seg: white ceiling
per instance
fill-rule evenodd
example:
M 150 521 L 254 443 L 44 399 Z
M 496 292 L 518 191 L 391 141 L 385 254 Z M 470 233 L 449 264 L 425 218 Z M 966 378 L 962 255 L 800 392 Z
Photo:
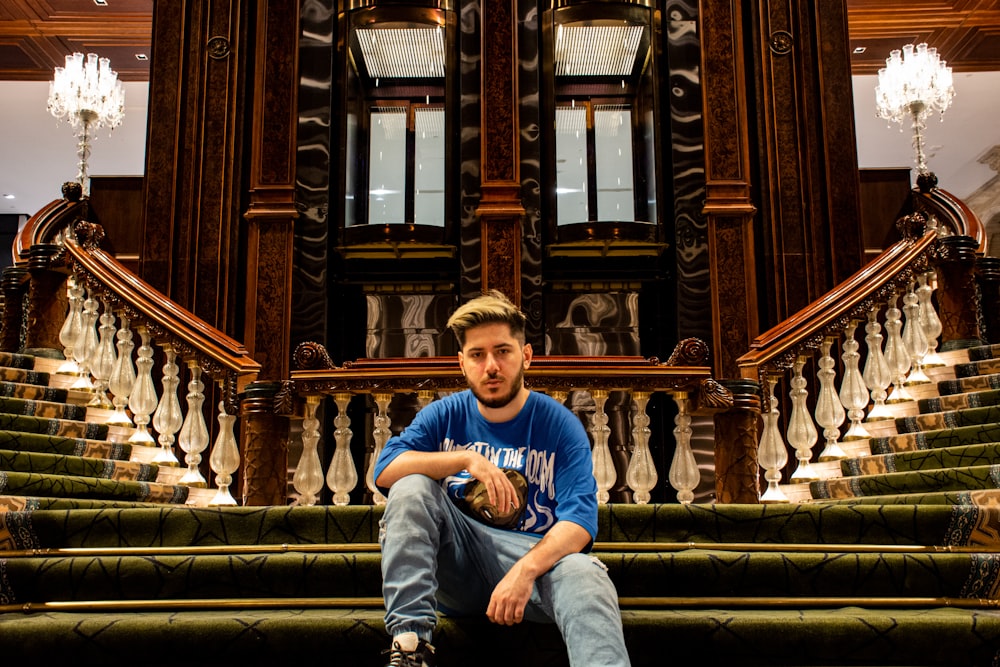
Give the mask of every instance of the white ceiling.
M 0 213 L 30 215 L 59 196 L 62 183 L 77 179 L 76 139 L 70 126 L 53 118 L 46 110 L 48 82 L 0 81 L 0 145 L 5 147 L 0 166 L 0 197 L 11 193 L 15 199 L 0 198 Z M 956 94 L 951 108 L 946 112 L 943 124 L 935 118 L 929 121 L 926 133 L 926 150 L 929 166 L 938 176 L 940 186 L 964 199 L 998 174 L 977 161 L 992 147 L 1000 144 L 1000 125 L 997 114 L 1000 103 L 1000 72 L 956 73 L 954 83 Z M 91 175 L 138 175 L 143 172 L 146 123 L 147 83 L 125 81 L 126 111 L 123 123 L 109 135 L 106 129 L 99 130 L 92 144 L 89 171 Z M 910 127 L 888 126 L 886 121 L 876 117 L 874 107 L 875 76 L 855 76 L 854 81 L 859 167 L 913 167 L 913 153 Z

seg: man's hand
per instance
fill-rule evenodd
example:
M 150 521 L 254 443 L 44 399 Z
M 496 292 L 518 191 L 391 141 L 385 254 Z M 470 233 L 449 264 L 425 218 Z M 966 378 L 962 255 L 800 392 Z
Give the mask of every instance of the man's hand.
M 496 624 L 511 625 L 519 623 L 524 619 L 524 611 L 532 593 L 535 580 L 550 570 L 564 556 L 582 551 L 590 542 L 590 534 L 581 526 L 569 521 L 558 521 L 521 559 L 517 561 L 495 587 L 487 609 L 487 618 Z
M 521 560 L 510 569 L 497 585 L 493 592 L 486 612 L 489 620 L 494 623 L 504 625 L 513 625 L 522 622 L 525 608 L 533 590 L 535 578 L 526 572 Z
M 511 508 L 516 507 L 518 500 L 515 488 L 504 472 L 489 460 L 480 454 L 470 450 L 468 463 L 466 469 L 472 477 L 483 483 L 490 501 L 499 513 L 505 514 L 510 512 Z

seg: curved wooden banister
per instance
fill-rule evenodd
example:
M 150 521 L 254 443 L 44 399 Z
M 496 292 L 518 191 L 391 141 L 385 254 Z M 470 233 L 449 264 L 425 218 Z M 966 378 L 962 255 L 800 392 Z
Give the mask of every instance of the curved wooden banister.
M 244 345 L 200 319 L 174 302 L 166 298 L 147 283 L 133 274 L 110 254 L 99 248 L 87 249 L 71 234 L 63 242 L 68 254 L 91 283 L 95 282 L 131 311 L 134 317 L 149 327 L 169 337 L 177 351 L 188 356 L 192 355 L 204 360 L 201 364 L 208 370 L 213 363 L 223 370 L 241 376 L 257 375 L 261 365 L 252 359 Z
M 800 351 L 817 348 L 824 338 L 834 330 L 842 331 L 849 319 L 862 319 L 877 299 L 884 299 L 892 290 L 902 290 L 913 275 L 915 265 L 926 265 L 926 260 L 937 239 L 937 232 L 929 231 L 918 239 L 899 241 L 845 281 L 819 299 L 753 340 L 749 351 L 737 360 L 743 378 L 759 380 L 769 372 L 788 369 Z
M 160 344 L 169 343 L 183 359 L 197 361 L 208 376 L 226 381 L 230 404 L 235 405 L 235 394 L 256 378 L 262 366 L 253 359 L 243 344 L 207 323 L 157 291 L 97 245 L 104 232 L 99 226 L 81 220 L 87 211 L 87 198 L 76 201 L 65 199 L 52 202 L 31 218 L 14 240 L 13 249 L 15 264 L 30 263 L 32 247 L 43 244 L 58 244 L 63 254 L 61 260 L 67 272 L 74 271 L 90 286 L 98 288 L 116 308 L 123 310 L 133 323 L 147 327 Z
M 808 350 L 816 350 L 826 336 L 841 334 L 850 320 L 863 320 L 876 302 L 884 300 L 893 292 L 902 292 L 918 271 L 926 269 L 938 238 L 943 235 L 957 235 L 972 237 L 978 245 L 978 254 L 985 252 L 987 241 L 985 228 L 972 210 L 962 201 L 950 193 L 938 187 L 925 192 L 914 189 L 911 198 L 911 209 L 919 215 L 903 217 L 900 221 L 904 226 L 925 223 L 932 215 L 938 224 L 923 231 L 922 236 L 913 238 L 912 232 L 904 231 L 904 237 L 846 280 L 806 307 L 753 340 L 749 351 L 737 360 L 741 377 L 761 382 L 765 376 L 790 369 L 796 357 Z
M 31 247 L 40 243 L 52 242 L 61 230 L 78 218 L 86 209 L 86 204 L 81 201 L 72 201 L 68 199 L 61 199 L 50 202 L 34 215 L 30 217 L 23 227 L 15 237 L 12 246 L 12 257 L 15 265 L 25 264 L 30 260 L 29 256 Z
M 988 239 L 985 226 L 982 222 L 966 203 L 947 191 L 940 188 L 934 188 L 925 193 L 914 191 L 913 196 L 918 208 L 922 208 L 934 213 L 936 218 L 947 226 L 950 233 L 970 237 L 976 240 L 978 247 L 977 254 L 982 255 L 988 254 Z

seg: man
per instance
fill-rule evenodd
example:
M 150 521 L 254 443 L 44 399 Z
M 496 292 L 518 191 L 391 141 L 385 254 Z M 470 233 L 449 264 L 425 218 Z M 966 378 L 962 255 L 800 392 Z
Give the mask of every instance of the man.
M 587 554 L 596 535 L 597 507 L 589 441 L 579 419 L 554 399 L 526 388 L 522 378 L 532 359 L 532 347 L 525 343 L 525 316 L 505 297 L 495 290 L 460 307 L 447 322 L 461 346 L 457 359 L 470 388 L 433 402 L 421 410 L 406 429 L 387 443 L 374 468 L 376 484 L 389 492 L 380 532 L 386 628 L 393 637 L 389 665 L 393 667 L 433 667 L 432 635 L 439 611 L 451 615 L 486 615 L 494 624 L 513 625 L 526 620 L 557 623 L 573 667 L 616 667 L 629 665 L 616 591 L 602 563 Z

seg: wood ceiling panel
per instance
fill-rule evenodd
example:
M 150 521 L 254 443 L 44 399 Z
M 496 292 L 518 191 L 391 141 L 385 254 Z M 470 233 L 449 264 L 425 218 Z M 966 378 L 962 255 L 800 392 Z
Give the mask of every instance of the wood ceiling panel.
M 148 80 L 148 62 L 135 60 L 135 53 L 150 53 L 153 0 L 108 0 L 108 6 L 100 7 L 91 0 L 3 0 L 0 4 L 0 80 L 50 80 L 54 66 L 62 65 L 65 55 L 75 50 L 92 51 L 108 57 L 122 80 Z M 926 42 L 936 47 L 955 72 L 1000 70 L 1000 0 L 846 0 L 852 51 L 863 48 L 863 52 L 852 55 L 852 71 L 856 74 L 875 74 L 892 50 L 908 43 Z
M 4 0 L 0 12 L 0 80 L 51 80 L 54 67 L 62 65 L 66 55 L 78 51 L 86 53 L 93 52 L 110 59 L 112 67 L 123 81 L 146 81 L 149 76 L 149 61 L 135 58 L 138 53 L 150 55 L 153 0 L 108 0 L 107 6 L 99 6 L 91 0 Z
M 853 74 L 874 74 L 883 66 L 891 50 L 901 48 L 904 44 L 925 42 L 937 49 L 942 58 L 956 72 L 991 71 L 1000 70 L 1000 46 L 996 43 L 1000 32 L 1000 0 L 883 0 L 847 0 L 852 69 Z

